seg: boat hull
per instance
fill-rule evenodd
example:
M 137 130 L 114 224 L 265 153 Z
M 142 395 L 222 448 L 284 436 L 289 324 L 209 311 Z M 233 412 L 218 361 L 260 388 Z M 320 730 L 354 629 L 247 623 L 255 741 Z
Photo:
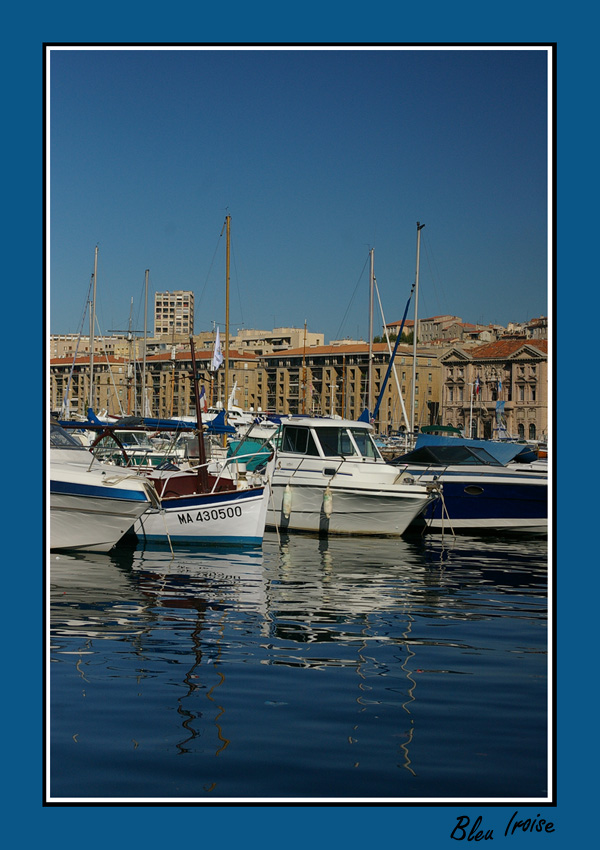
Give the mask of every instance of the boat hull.
M 51 484 L 50 497 L 50 550 L 75 549 L 104 552 L 111 550 L 149 507 L 151 503 L 145 488 L 113 490 L 103 486 L 52 480 Z
M 286 482 L 275 479 L 271 482 L 273 495 L 267 515 L 267 526 L 277 528 L 282 531 L 301 531 L 321 534 L 396 537 L 402 535 L 417 516 L 426 508 L 433 497 L 422 492 L 422 488 L 414 488 L 414 494 L 409 486 L 393 490 L 378 490 L 354 487 L 342 487 L 330 486 L 330 500 L 329 507 L 325 496 L 325 486 L 295 483 L 287 491 L 288 506 L 286 502 Z
M 162 509 L 149 509 L 136 523 L 134 529 L 140 540 L 161 541 L 169 540 L 174 543 L 195 544 L 224 544 L 240 546 L 258 546 L 262 544 L 265 528 L 268 492 L 268 487 L 257 487 L 248 489 L 161 498 Z
M 467 474 L 463 471 L 452 472 L 448 470 L 437 474 L 436 480 L 441 485 L 442 499 L 428 506 L 415 523 L 434 531 L 451 530 L 466 533 L 499 533 L 514 532 L 526 534 L 546 534 L 548 523 L 547 479 L 534 474 L 530 476 L 507 473 Z M 408 472 L 421 482 L 430 482 L 434 480 L 434 474 L 426 474 L 414 467 L 409 467 Z

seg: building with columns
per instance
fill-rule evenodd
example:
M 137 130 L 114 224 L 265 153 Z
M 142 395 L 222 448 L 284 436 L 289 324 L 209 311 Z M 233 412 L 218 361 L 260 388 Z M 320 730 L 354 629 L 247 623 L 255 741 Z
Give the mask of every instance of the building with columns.
M 443 424 L 455 426 L 479 438 L 490 439 L 496 437 L 498 428 L 497 415 L 503 416 L 508 435 L 522 439 L 545 440 L 548 436 L 548 341 L 539 339 L 508 339 L 474 347 L 453 347 L 441 355 L 440 360 L 443 367 L 443 395 L 441 401 L 441 415 Z

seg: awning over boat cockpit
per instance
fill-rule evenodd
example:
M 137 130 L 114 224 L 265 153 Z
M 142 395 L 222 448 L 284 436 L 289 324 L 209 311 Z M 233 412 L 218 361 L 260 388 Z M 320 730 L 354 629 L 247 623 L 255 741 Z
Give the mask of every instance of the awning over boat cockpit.
M 432 445 L 417 448 L 408 453 L 393 459 L 391 463 L 395 465 L 414 464 L 432 466 L 467 465 L 480 465 L 500 467 L 504 465 L 482 448 L 462 445 L 453 446 L 447 445 Z

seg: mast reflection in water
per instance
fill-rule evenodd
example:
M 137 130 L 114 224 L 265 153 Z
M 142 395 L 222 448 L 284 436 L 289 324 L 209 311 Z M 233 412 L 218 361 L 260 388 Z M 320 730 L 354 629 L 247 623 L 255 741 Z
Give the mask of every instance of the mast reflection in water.
M 267 534 L 262 549 L 231 552 L 223 550 L 115 549 L 111 554 L 52 554 L 50 574 L 50 639 L 49 795 L 51 800 L 189 800 L 209 803 L 238 800 L 385 801 L 510 799 L 532 802 L 547 799 L 547 544 L 538 540 L 379 540 L 335 539 Z

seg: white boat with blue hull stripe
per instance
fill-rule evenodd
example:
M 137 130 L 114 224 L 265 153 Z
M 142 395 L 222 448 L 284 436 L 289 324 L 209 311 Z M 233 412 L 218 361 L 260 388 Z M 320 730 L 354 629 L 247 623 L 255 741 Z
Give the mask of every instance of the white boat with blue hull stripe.
M 164 541 L 168 538 L 176 544 L 225 544 L 239 546 L 260 546 L 263 541 L 266 517 L 268 490 L 266 485 L 237 490 L 233 489 L 203 493 L 193 493 L 189 495 L 162 495 L 160 509 L 152 509 L 139 518 L 135 526 L 135 532 L 141 541 Z M 177 480 L 176 473 L 169 478 L 171 489 Z
M 207 463 L 192 468 L 155 470 L 145 472 L 157 493 L 159 504 L 140 517 L 133 528 L 140 541 L 169 541 L 176 544 L 230 544 L 236 546 L 261 546 L 264 536 L 269 488 L 264 478 L 258 474 L 246 477 L 245 465 L 240 465 L 234 457 L 223 462 L 220 474 L 209 473 Z M 239 471 L 234 480 L 230 472 L 235 469 Z
M 100 463 L 76 440 L 56 423 L 50 423 L 50 500 L 50 550 L 77 549 L 95 551 L 108 551 L 129 531 L 139 517 L 159 501 L 149 480 L 133 471 Z

